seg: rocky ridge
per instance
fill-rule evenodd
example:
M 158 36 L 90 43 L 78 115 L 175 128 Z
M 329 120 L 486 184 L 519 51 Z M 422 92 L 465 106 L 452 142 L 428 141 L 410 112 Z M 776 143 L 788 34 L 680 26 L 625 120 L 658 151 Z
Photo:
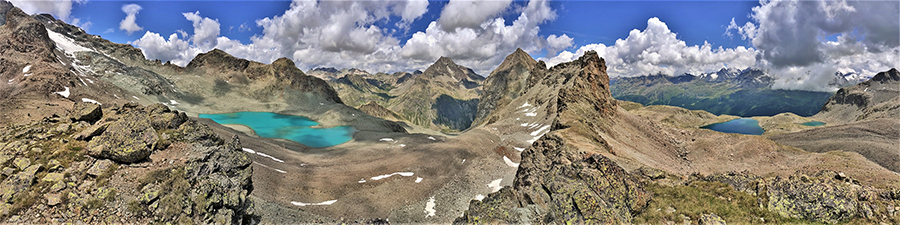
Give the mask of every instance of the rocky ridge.
M 253 188 L 250 177 L 252 173 L 250 157 L 241 150 L 240 140 L 234 138 L 228 142 L 220 138 L 204 125 L 187 118 L 183 112 L 173 111 L 160 104 L 141 107 L 135 104 L 116 105 L 101 110 L 98 104 L 77 103 L 71 112 L 65 116 L 48 117 L 30 124 L 5 127 L 0 134 L 0 165 L 3 169 L 0 198 L 0 220 L 15 223 L 218 223 L 249 223 L 254 218 L 249 195 Z
M 462 223 L 629 223 L 634 215 L 642 211 L 650 199 L 650 194 L 643 190 L 643 185 L 614 162 L 596 152 L 607 151 L 608 146 L 598 145 L 584 145 L 570 138 L 584 129 L 602 129 L 602 115 L 608 116 L 615 115 L 616 101 L 611 98 L 608 91 L 609 80 L 604 61 L 591 51 L 575 61 L 558 65 L 550 69 L 542 83 L 555 83 L 560 86 L 557 97 L 549 101 L 557 103 L 554 110 L 558 115 L 550 131 L 522 152 L 522 160 L 512 187 L 506 187 L 480 201 L 472 201 L 464 216 L 455 222 Z M 592 117 L 596 116 L 599 121 L 592 121 L 573 119 L 575 115 Z
M 838 90 L 836 94 L 832 96 L 814 117 L 831 120 L 838 122 L 850 122 L 882 118 L 896 118 L 900 117 L 900 71 L 892 67 L 891 70 L 879 73 L 870 79 L 856 85 Z

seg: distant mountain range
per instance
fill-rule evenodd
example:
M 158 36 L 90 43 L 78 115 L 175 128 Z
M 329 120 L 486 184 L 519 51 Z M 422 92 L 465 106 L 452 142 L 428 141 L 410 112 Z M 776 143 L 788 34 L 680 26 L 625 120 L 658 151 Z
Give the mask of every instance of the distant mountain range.
M 635 77 L 617 77 L 611 79 L 611 92 L 616 99 L 631 101 L 647 105 L 668 105 L 682 107 L 694 110 L 704 110 L 718 115 L 725 114 L 747 117 L 752 116 L 772 116 L 780 113 L 789 112 L 804 116 L 815 115 L 833 93 L 793 90 L 771 89 L 776 79 L 763 70 L 750 68 L 741 70 L 731 68 L 723 69 L 715 72 L 696 75 L 686 74 L 677 76 L 655 75 L 650 75 Z M 863 77 L 856 74 L 842 74 L 838 73 L 832 82 L 837 87 L 849 86 L 858 83 Z

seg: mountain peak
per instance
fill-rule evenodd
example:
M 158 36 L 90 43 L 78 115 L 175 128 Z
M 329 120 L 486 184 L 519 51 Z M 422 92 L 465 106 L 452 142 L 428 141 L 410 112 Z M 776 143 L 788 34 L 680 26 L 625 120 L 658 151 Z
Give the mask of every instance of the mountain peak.
M 189 63 L 186 67 L 190 69 L 202 67 L 209 67 L 222 68 L 233 71 L 241 71 L 249 66 L 250 62 L 249 60 L 237 58 L 220 49 L 214 49 L 208 52 L 199 54 L 193 59 Z
M 507 70 L 515 65 L 520 63 L 526 66 L 527 69 L 531 70 L 538 62 L 534 59 L 526 52 L 520 48 L 519 48 L 511 54 L 507 56 L 504 60 L 498 67 L 495 71 L 500 71 Z
M 900 71 L 899 71 L 895 68 L 891 68 L 890 70 L 885 72 L 881 72 L 875 75 L 871 80 L 876 81 L 884 82 L 885 81 L 892 81 L 890 80 L 896 81 L 900 81 Z
M 444 56 L 442 56 L 433 64 L 436 65 L 456 65 L 453 61 L 453 60 L 448 57 Z

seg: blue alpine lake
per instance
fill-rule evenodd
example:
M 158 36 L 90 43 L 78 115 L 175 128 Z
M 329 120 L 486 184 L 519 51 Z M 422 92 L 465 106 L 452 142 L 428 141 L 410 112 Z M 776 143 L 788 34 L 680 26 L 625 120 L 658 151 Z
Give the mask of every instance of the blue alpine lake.
M 708 125 L 701 127 L 707 129 L 727 133 L 733 133 L 753 135 L 760 135 L 764 133 L 764 129 L 760 128 L 758 121 L 754 119 L 745 118 L 741 118 L 721 123 L 717 123 Z
M 822 126 L 826 124 L 824 122 L 816 121 L 810 121 L 808 122 L 800 123 L 800 125 L 807 126 Z
M 237 124 L 246 126 L 250 128 L 260 137 L 285 139 L 297 142 L 304 145 L 315 148 L 328 147 L 344 143 L 352 139 L 352 135 L 356 132 L 356 129 L 350 126 L 342 126 L 330 128 L 311 128 L 320 124 L 305 117 L 300 116 L 288 115 L 266 112 L 234 112 L 236 113 L 214 114 L 199 114 L 199 118 L 208 118 L 220 124 Z

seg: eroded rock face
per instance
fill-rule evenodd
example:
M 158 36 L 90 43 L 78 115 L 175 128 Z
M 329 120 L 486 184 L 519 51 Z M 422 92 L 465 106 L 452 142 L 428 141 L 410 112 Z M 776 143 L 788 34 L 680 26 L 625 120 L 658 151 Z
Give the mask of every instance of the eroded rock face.
M 551 132 L 538 140 L 532 147 L 522 153 L 522 162 L 516 175 L 515 184 L 489 196 L 481 201 L 473 200 L 465 215 L 456 222 L 475 223 L 592 223 L 615 224 L 630 223 L 634 214 L 641 211 L 649 202 L 651 195 L 643 189 L 642 183 L 606 157 L 596 154 L 582 158 L 578 149 L 568 144 L 566 140 Z

